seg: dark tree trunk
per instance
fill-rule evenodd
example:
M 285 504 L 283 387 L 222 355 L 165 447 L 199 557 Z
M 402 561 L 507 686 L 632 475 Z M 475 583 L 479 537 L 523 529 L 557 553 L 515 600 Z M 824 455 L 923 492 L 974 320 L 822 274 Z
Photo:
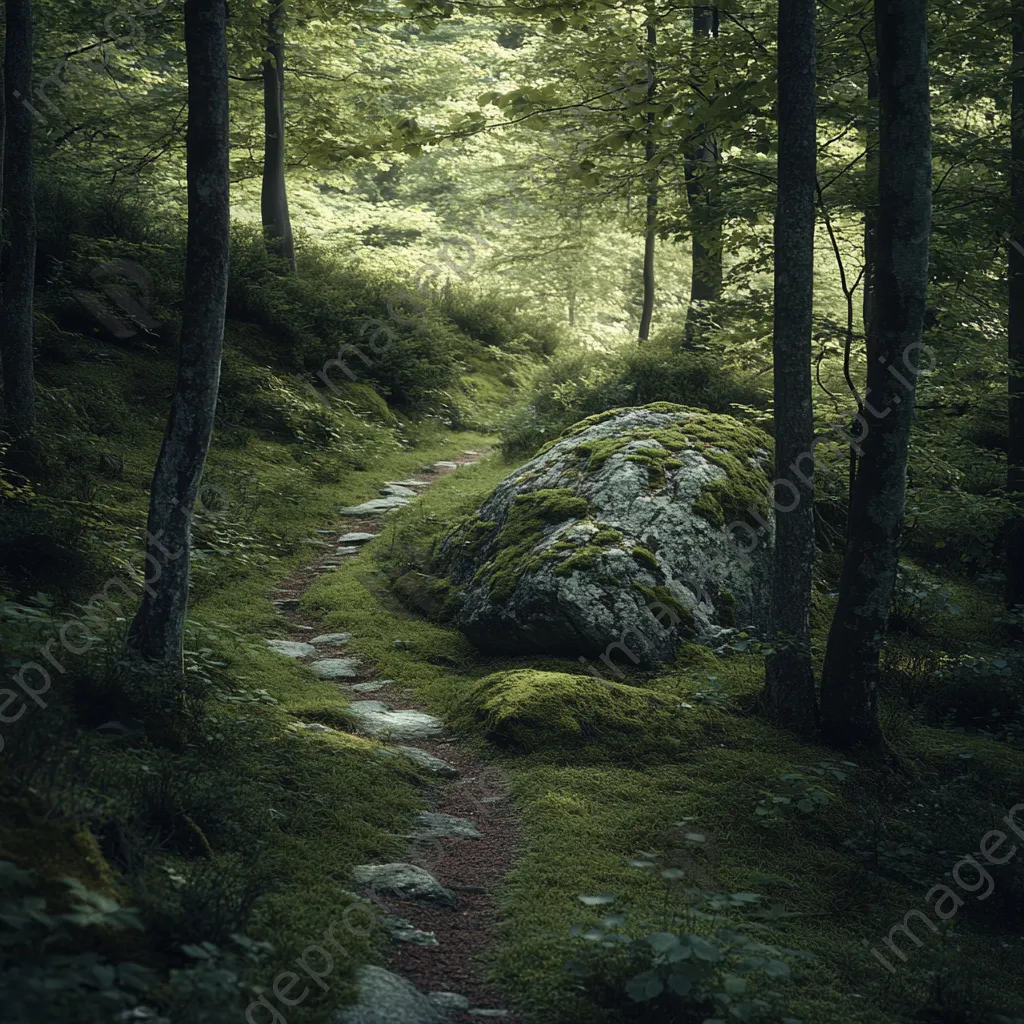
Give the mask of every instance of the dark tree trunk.
M 645 241 L 643 271 L 643 304 L 638 336 L 638 340 L 642 342 L 649 339 L 655 298 L 655 255 L 657 234 L 659 182 L 657 169 L 651 166 L 657 155 L 655 136 L 655 115 L 653 111 L 647 111 L 647 135 L 645 145 L 645 159 L 648 175 L 645 224 Z M 648 70 L 649 80 L 647 95 L 648 105 L 653 103 L 657 86 L 654 54 L 657 42 L 657 30 L 653 8 L 648 8 L 647 31 Z
M 1014 238 L 1009 250 L 1008 398 L 1009 406 L 1007 491 L 1011 499 L 1017 501 L 1018 509 L 1008 528 L 1006 548 L 1006 602 L 1009 607 L 1024 605 L 1024 76 L 1019 71 L 1013 78 L 1011 100 L 1011 208 Z M 1013 54 L 1015 65 L 1024 60 L 1024 3 L 1016 2 L 1013 9 Z
M 25 100 L 32 95 L 33 19 L 31 0 L 7 0 L 4 66 L 4 94 L 6 142 L 4 148 L 3 197 L 8 246 L 4 258 L 0 307 L 0 351 L 2 359 L 5 426 L 18 441 L 30 442 L 35 432 L 35 400 L 33 354 L 33 330 L 36 245 L 36 223 L 34 189 L 33 115 Z
M 811 363 L 816 177 L 816 89 L 815 0 L 780 0 L 778 19 L 778 184 L 774 236 L 774 341 L 773 346 L 776 474 L 785 484 L 776 488 L 776 536 L 774 554 L 770 639 L 776 650 L 765 662 L 766 697 L 769 714 L 777 724 L 810 734 L 817 726 L 815 683 L 810 648 L 810 614 L 814 552 L 813 478 L 807 472 L 809 460 L 799 458 L 813 450 L 813 428 Z
M 822 680 L 822 724 L 827 741 L 841 747 L 881 744 L 876 705 L 880 650 L 886 629 L 904 514 L 906 467 L 915 396 L 928 275 L 928 249 L 931 215 L 931 169 L 926 0 L 890 0 L 875 5 L 880 109 L 879 188 L 876 277 L 876 349 L 868 365 L 865 424 L 868 432 L 858 441 L 863 452 L 856 481 L 837 609 L 830 631 Z
M 875 276 L 877 219 L 878 133 L 878 96 L 879 88 L 877 63 L 873 59 L 867 73 L 867 95 L 869 106 L 866 136 L 865 175 L 868 190 L 864 211 L 864 263 L 862 313 L 867 355 L 871 358 L 876 311 L 876 289 Z
M 690 213 L 691 241 L 691 292 L 685 328 L 685 340 L 688 345 L 700 338 L 710 317 L 709 305 L 721 298 L 723 277 L 721 214 L 717 207 L 714 183 L 718 162 L 718 148 L 714 138 L 705 137 L 688 158 L 685 170 L 687 196 Z M 693 40 L 695 52 L 699 49 L 701 39 L 717 39 L 719 30 L 718 8 L 714 6 L 698 6 L 693 9 Z M 705 130 L 702 125 L 699 131 L 702 136 Z
M 190 524 L 213 428 L 223 342 L 229 254 L 229 130 L 225 0 L 185 0 L 185 33 L 189 94 L 189 116 L 186 140 L 188 196 L 188 231 L 183 305 L 176 389 L 153 481 L 147 528 L 147 584 L 143 601 L 129 631 L 129 649 L 145 658 L 180 668 L 188 597 L 191 535 Z
M 294 245 L 288 203 L 285 170 L 284 57 L 285 44 L 284 35 L 285 4 L 281 2 L 273 5 L 268 21 L 268 48 L 270 55 L 262 64 L 265 125 L 265 156 L 262 183 L 261 206 L 262 225 L 273 251 L 288 261 L 291 271 L 295 270 Z

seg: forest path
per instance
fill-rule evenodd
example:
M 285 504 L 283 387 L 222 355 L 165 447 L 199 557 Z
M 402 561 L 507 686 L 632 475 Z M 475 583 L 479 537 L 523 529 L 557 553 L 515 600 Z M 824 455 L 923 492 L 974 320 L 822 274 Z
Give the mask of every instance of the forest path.
M 329 552 L 288 576 L 274 591 L 274 602 L 290 625 L 289 636 L 278 649 L 309 664 L 321 678 L 334 678 L 343 689 L 359 722 L 358 732 L 387 742 L 385 757 L 402 754 L 417 763 L 429 781 L 424 791 L 427 812 L 417 817 L 405 866 L 427 871 L 443 888 L 424 899 L 422 875 L 417 897 L 410 892 L 409 871 L 395 865 L 360 865 L 355 869 L 353 887 L 364 881 L 362 890 L 378 907 L 393 941 L 387 968 L 427 996 L 381 989 L 382 974 L 373 972 L 362 982 L 359 1024 L 430 1024 L 431 1019 L 459 1023 L 493 1018 L 516 1024 L 516 1015 L 505 1009 L 486 982 L 481 957 L 492 946 L 498 917 L 494 894 L 515 861 L 520 839 L 519 823 L 502 775 L 445 730 L 444 725 L 404 692 L 399 681 L 377 679 L 371 667 L 345 653 L 347 634 L 320 633 L 300 610 L 301 597 L 314 581 L 355 556 L 381 529 L 388 509 L 412 501 L 443 476 L 475 463 L 487 452 L 466 451 L 458 458 L 425 467 L 410 480 L 380 483 L 381 497 L 343 511 L 338 529 L 319 531 Z M 328 726 L 304 722 L 300 728 L 323 732 Z

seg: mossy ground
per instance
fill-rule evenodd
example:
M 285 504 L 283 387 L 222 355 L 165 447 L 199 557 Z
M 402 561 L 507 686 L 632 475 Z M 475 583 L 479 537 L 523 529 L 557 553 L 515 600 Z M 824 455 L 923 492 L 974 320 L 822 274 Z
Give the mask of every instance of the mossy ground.
M 601 911 L 587 910 L 578 897 L 611 892 L 635 919 L 658 923 L 671 896 L 659 879 L 626 864 L 642 850 L 679 851 L 680 823 L 707 836 L 702 882 L 722 892 L 756 892 L 786 912 L 757 933 L 773 942 L 812 953 L 814 958 L 784 990 L 790 1015 L 815 1024 L 877 1024 L 930 1020 L 982 1021 L 992 1009 L 1019 1016 L 1024 1010 L 1019 974 L 1019 914 L 1024 901 L 1024 881 L 1019 866 L 997 876 L 995 893 L 987 905 L 968 898 L 946 940 L 925 930 L 920 950 L 907 942 L 908 959 L 894 979 L 871 957 L 863 943 L 877 947 L 909 909 L 929 910 L 923 896 L 984 833 L 1020 799 L 1024 751 L 989 739 L 928 727 L 906 715 L 891 720 L 890 737 L 898 764 L 865 762 L 828 787 L 835 797 L 816 813 L 766 820 L 756 814 L 757 804 L 784 789 L 783 777 L 839 756 L 767 725 L 755 712 L 763 677 L 761 659 L 753 654 L 718 655 L 686 644 L 674 670 L 625 680 L 687 705 L 702 725 L 684 752 L 670 762 L 630 763 L 614 741 L 581 746 L 571 729 L 551 728 L 550 744 L 515 753 L 487 743 L 462 712 L 487 676 L 525 670 L 580 674 L 581 666 L 548 658 L 487 658 L 473 651 L 456 631 L 426 622 L 395 605 L 385 584 L 388 554 L 408 535 L 429 551 L 423 530 L 432 524 L 438 537 L 453 517 L 469 513 L 510 469 L 494 459 L 440 482 L 420 504 L 389 521 L 388 534 L 346 569 L 316 583 L 305 606 L 332 627 L 355 632 L 353 647 L 437 713 L 448 716 L 507 774 L 522 819 L 524 844 L 519 862 L 499 896 L 503 915 L 499 946 L 489 959 L 492 974 L 514 1004 L 546 1024 L 590 1024 L 617 1019 L 594 1004 L 562 968 L 580 950 L 567 936 L 571 924 L 595 922 Z M 991 607 L 987 597 L 975 592 L 970 607 L 980 629 Z M 922 855 L 904 865 L 907 848 Z M 955 957 L 942 960 L 954 941 Z

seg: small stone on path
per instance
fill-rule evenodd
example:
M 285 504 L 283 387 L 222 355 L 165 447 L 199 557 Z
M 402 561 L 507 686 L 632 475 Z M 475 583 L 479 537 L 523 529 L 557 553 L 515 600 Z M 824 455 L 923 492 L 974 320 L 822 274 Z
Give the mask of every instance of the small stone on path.
M 385 496 L 390 496 L 405 497 L 409 498 L 418 496 L 418 492 L 412 488 L 397 484 L 388 484 L 380 489 L 380 493 Z
M 343 632 L 333 633 L 323 634 L 313 638 L 309 642 L 314 645 L 321 644 L 342 644 L 351 639 L 352 634 Z
M 455 469 L 459 468 L 459 464 L 454 461 L 439 461 L 434 464 L 434 467 L 441 469 Z
M 387 915 L 383 922 L 385 927 L 394 941 L 427 947 L 438 947 L 439 943 L 434 933 L 420 930 L 407 920 L 393 915 Z
M 335 659 L 323 659 L 312 663 L 310 667 L 319 678 L 325 680 L 333 680 L 357 678 L 361 662 L 354 658 L 339 658 Z
M 270 648 L 278 653 L 291 658 L 299 659 L 311 656 L 316 653 L 316 649 L 309 643 L 276 639 L 265 639 L 265 642 Z
M 399 481 L 389 481 L 386 483 L 390 486 L 397 486 L 409 488 L 418 487 L 429 487 L 431 482 L 412 478 Z
M 359 998 L 355 1004 L 339 1008 L 327 1018 L 328 1024 L 441 1024 L 447 1019 L 429 1000 L 406 979 L 376 966 L 361 966 L 354 973 Z
M 455 906 L 455 896 L 432 875 L 424 869 L 414 864 L 398 862 L 383 864 L 366 864 L 353 867 L 351 876 L 358 885 L 370 887 L 376 892 L 389 892 L 408 900 L 418 900 L 450 906 Z
M 354 716 L 361 731 L 371 736 L 378 736 L 387 732 L 392 738 L 405 740 L 426 738 L 438 735 L 443 730 L 443 723 L 434 716 L 415 710 L 389 710 L 389 705 L 376 701 L 354 701 L 347 710 Z
M 478 831 L 473 822 L 468 819 L 441 813 L 425 811 L 418 814 L 414 820 L 415 828 L 411 838 L 420 839 L 451 838 L 482 838 L 482 834 Z
M 454 779 L 460 775 L 459 769 L 426 751 L 416 747 L 400 746 L 381 748 L 375 751 L 378 757 L 391 758 L 398 756 L 404 756 L 416 766 L 428 774 L 438 778 Z
M 358 554 L 362 548 L 352 545 L 348 545 L 337 548 L 335 554 L 339 556 L 352 556 Z
M 411 499 L 397 496 L 391 496 L 372 499 L 358 505 L 342 508 L 341 514 L 347 516 L 369 516 L 383 514 L 408 504 Z
M 366 682 L 353 684 L 351 688 L 354 692 L 364 693 L 371 693 L 376 692 L 384 688 L 385 684 L 379 681 Z
M 349 532 L 338 537 L 338 543 L 344 545 L 361 545 L 375 538 L 378 534 L 366 532 Z
M 297 598 L 287 598 L 273 601 L 273 603 L 280 611 L 295 611 L 299 610 L 300 604 L 300 600 Z

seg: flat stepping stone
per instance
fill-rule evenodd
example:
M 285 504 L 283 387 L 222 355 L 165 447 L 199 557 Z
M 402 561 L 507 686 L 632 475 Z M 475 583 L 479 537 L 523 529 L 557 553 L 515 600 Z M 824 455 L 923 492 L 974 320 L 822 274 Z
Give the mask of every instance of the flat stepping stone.
M 468 450 L 464 450 L 462 454 L 466 456 L 480 456 L 483 454 L 477 451 Z
M 376 892 L 388 891 L 401 898 L 428 902 L 449 906 L 455 906 L 455 897 L 431 874 L 419 866 L 402 862 L 383 864 L 367 864 L 354 866 L 351 876 L 358 885 L 370 887 Z
M 308 657 L 316 653 L 316 650 L 310 643 L 277 639 L 266 639 L 265 642 L 270 648 L 278 653 L 290 658 L 297 659 Z
M 380 681 L 371 681 L 369 682 L 357 683 L 352 685 L 351 689 L 356 692 L 363 693 L 371 693 L 376 692 L 384 688 L 386 684 Z
M 310 667 L 318 678 L 325 680 L 333 680 L 357 678 L 362 663 L 356 658 L 337 658 L 335 659 L 323 659 L 312 663 Z
M 361 504 L 341 509 L 341 514 L 347 516 L 372 516 L 386 513 L 409 504 L 410 499 L 398 496 L 389 496 L 369 500 Z
M 282 611 L 295 611 L 299 610 L 300 604 L 300 600 L 297 598 L 288 598 L 284 599 L 273 600 L 273 604 Z
M 395 481 L 391 481 L 387 482 L 387 486 L 397 486 L 409 488 L 429 487 L 431 482 L 417 479 L 405 479 L 407 480 Z
M 350 545 L 337 548 L 334 555 L 343 556 L 352 556 L 358 554 L 362 549 L 358 546 Z
M 405 919 L 391 915 L 384 917 L 383 923 L 393 941 L 428 947 L 436 947 L 440 945 L 434 932 L 427 932 L 416 928 L 412 923 Z
M 358 995 L 357 1002 L 339 1009 L 325 1018 L 328 1024 L 443 1024 L 447 1017 L 406 979 L 376 966 L 362 966 L 356 969 L 354 977 Z
M 459 468 L 459 463 L 452 461 L 439 461 L 434 464 L 434 468 L 449 469 L 455 469 Z
M 313 638 L 308 642 L 311 644 L 341 644 L 345 643 L 351 639 L 352 634 L 343 632 L 333 633 L 323 634 Z
M 398 740 L 409 740 L 422 739 L 436 736 L 443 731 L 443 723 L 437 717 L 415 710 L 390 710 L 388 705 L 378 701 L 355 701 L 349 705 L 348 711 L 354 716 L 361 731 L 370 736 L 375 737 L 385 733 Z
M 450 992 L 434 992 L 427 995 L 428 1000 L 436 1007 L 444 1013 L 451 1012 L 464 1012 L 468 1010 L 470 1006 L 470 1002 L 466 997 L 456 993 Z
M 321 535 L 326 536 L 335 536 L 338 532 L 337 530 L 323 529 L 318 529 L 316 532 Z
M 337 538 L 339 544 L 344 545 L 360 545 L 366 543 L 378 536 L 374 533 L 355 531 L 357 532 L 349 532 L 342 535 Z
M 482 838 L 482 834 L 477 829 L 474 823 L 468 819 L 441 813 L 424 811 L 418 814 L 414 820 L 415 828 L 410 838 L 419 839 L 454 838 Z
M 459 769 L 447 762 L 418 747 L 400 745 L 387 749 L 405 757 L 427 773 L 439 778 L 457 778 L 460 773 Z
M 411 498 L 418 497 L 418 492 L 412 488 L 399 484 L 387 484 L 380 489 L 380 493 L 385 496 L 394 496 Z

